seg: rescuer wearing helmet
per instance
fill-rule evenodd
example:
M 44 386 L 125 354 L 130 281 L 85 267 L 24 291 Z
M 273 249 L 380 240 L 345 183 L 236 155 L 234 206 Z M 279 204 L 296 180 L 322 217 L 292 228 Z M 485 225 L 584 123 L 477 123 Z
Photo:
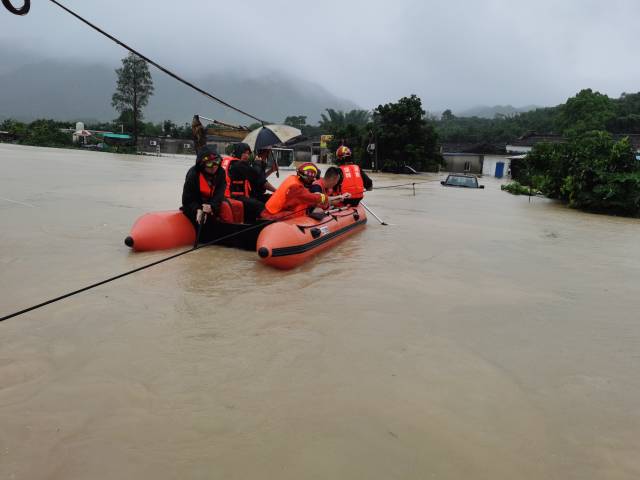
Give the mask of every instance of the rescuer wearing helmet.
M 314 182 L 319 178 L 320 174 L 318 167 L 312 163 L 308 162 L 300 165 L 297 169 L 295 174 L 288 177 L 284 181 L 272 195 L 266 204 L 262 216 L 265 218 L 276 218 L 289 215 L 294 216 L 302 216 L 306 214 L 306 210 L 318 206 L 326 206 L 328 202 L 328 197 L 323 193 L 312 193 L 309 189 Z
M 350 205 L 357 205 L 363 197 L 365 190 L 370 191 L 373 187 L 373 181 L 361 170 L 360 166 L 353 163 L 352 154 L 351 150 L 347 146 L 343 145 L 336 150 L 336 161 L 342 172 L 342 179 L 337 188 L 340 193 L 349 193 L 352 198 L 345 199 L 344 203 Z

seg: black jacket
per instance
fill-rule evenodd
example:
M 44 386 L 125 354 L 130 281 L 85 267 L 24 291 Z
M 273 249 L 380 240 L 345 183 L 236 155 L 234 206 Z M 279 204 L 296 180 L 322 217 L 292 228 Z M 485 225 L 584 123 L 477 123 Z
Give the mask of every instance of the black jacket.
M 258 196 L 264 194 L 266 191 L 266 184 L 268 181 L 266 174 L 266 167 L 265 162 L 255 162 L 251 164 L 251 168 L 254 170 L 256 179 L 255 184 L 256 185 L 252 184 L 252 191 Z
M 251 186 L 252 193 L 264 193 L 265 189 L 266 178 L 262 172 L 262 174 L 252 165 L 247 162 L 239 161 L 234 161 L 229 168 L 229 177 L 234 181 L 248 180 Z
M 364 189 L 369 190 L 373 187 L 373 183 L 370 177 L 361 169 L 361 176 L 363 180 Z
M 202 198 L 200 190 L 200 167 L 197 165 L 190 168 L 186 175 L 182 196 L 182 209 L 186 216 L 193 222 L 195 221 L 197 210 L 201 208 L 203 204 L 207 203 L 211 205 L 214 212 L 219 210 L 220 204 L 224 198 L 226 186 L 226 178 L 224 170 L 219 167 L 213 179 L 214 192 L 212 198 Z

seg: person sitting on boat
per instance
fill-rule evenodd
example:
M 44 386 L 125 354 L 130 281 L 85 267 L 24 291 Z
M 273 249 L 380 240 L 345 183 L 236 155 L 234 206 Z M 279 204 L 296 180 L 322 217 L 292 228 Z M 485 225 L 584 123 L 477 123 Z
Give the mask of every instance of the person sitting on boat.
M 276 188 L 268 181 L 268 177 L 275 171 L 277 171 L 277 164 L 275 161 L 267 170 L 267 163 L 271 149 L 261 149 L 256 155 L 251 165 L 255 172 L 257 178 L 256 182 L 252 184 L 251 196 L 264 203 L 268 201 L 271 195 L 269 192 L 275 192 Z
M 226 174 L 227 188 L 225 195 L 229 198 L 242 201 L 244 209 L 244 223 L 254 223 L 264 208 L 264 203 L 253 197 L 252 192 L 254 188 L 259 188 L 261 180 L 249 163 L 251 152 L 250 146 L 245 143 L 239 143 L 234 146 L 233 156 L 227 157 L 222 161 L 222 167 Z
M 345 204 L 352 205 L 357 205 L 364 196 L 364 191 L 370 191 L 373 187 L 373 182 L 361 169 L 359 165 L 353 163 L 352 154 L 351 150 L 347 146 L 341 145 L 336 152 L 336 161 L 342 172 L 342 180 L 338 186 L 340 193 L 351 193 L 351 198 L 345 200 Z
M 310 191 L 314 193 L 324 193 L 328 198 L 328 203 L 327 208 L 330 206 L 340 206 L 342 202 L 350 197 L 349 193 L 340 194 L 336 188 L 342 177 L 342 173 L 339 167 L 329 167 L 326 171 L 323 178 L 317 180 L 310 186 Z
M 315 207 L 324 207 L 329 204 L 327 195 L 321 192 L 317 193 L 312 193 L 309 189 L 315 180 L 317 180 L 320 174 L 318 167 L 312 163 L 308 162 L 300 165 L 296 170 L 296 174 L 292 175 L 285 179 L 268 201 L 262 214 L 263 218 L 271 219 L 278 218 L 285 216 L 304 216 L 307 212 Z
M 208 146 L 204 146 L 199 150 L 196 160 L 196 164 L 190 168 L 186 175 L 182 196 L 182 205 L 181 209 L 194 226 L 205 220 L 205 216 L 218 216 L 221 204 L 225 197 L 226 181 L 225 171 L 220 168 L 221 160 L 220 156 Z

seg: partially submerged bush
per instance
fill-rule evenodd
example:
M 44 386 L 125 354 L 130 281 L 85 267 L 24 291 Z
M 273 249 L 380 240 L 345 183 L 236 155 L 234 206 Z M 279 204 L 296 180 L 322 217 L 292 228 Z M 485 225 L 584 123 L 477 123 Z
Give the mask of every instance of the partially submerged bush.
M 501 190 L 506 191 L 512 194 L 517 195 L 535 195 L 539 193 L 539 191 L 531 187 L 520 184 L 517 180 L 506 184 L 501 185 Z

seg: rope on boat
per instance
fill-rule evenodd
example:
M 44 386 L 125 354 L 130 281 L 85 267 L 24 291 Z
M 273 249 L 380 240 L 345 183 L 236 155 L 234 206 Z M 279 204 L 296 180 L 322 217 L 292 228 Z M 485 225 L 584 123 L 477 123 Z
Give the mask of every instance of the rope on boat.
M 255 229 L 281 221 L 288 217 L 298 214 L 307 209 L 306 208 L 297 210 L 275 220 L 271 220 L 254 225 L 203 244 L 150 263 L 123 273 L 92 284 L 46 301 L 21 310 L 4 316 L 0 318 L 0 322 L 23 314 L 70 297 L 124 277 L 179 257 L 208 246 L 214 245 L 222 241 L 226 240 Z
M 159 64 L 100 28 L 73 11 L 56 0 L 48 0 L 52 3 L 56 5 L 88 26 L 111 40 L 117 44 L 151 64 L 166 74 L 210 99 L 234 111 L 257 121 L 264 125 L 266 122 L 258 117 L 240 109 L 217 97 L 174 73 L 165 67 Z M 11 0 L 2 0 L 3 5 L 12 13 L 18 15 L 25 15 L 29 12 L 30 6 L 30 0 L 24 0 L 24 4 L 22 8 L 16 8 L 12 5 Z

